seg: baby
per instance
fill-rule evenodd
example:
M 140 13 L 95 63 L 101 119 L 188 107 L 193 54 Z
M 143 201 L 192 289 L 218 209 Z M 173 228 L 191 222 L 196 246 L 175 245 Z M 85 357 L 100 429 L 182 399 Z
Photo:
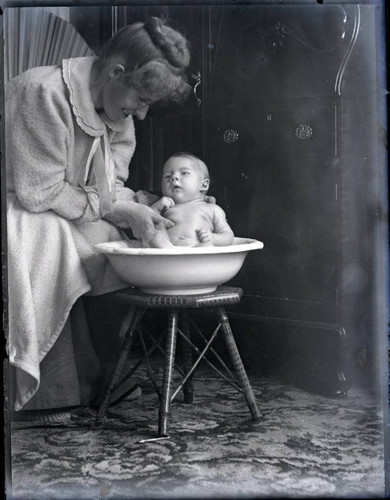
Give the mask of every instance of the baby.
M 151 207 L 175 223 L 174 227 L 157 231 L 151 243 L 153 247 L 162 248 L 176 246 L 222 246 L 232 244 L 234 237 L 233 231 L 228 224 L 223 209 L 215 204 L 206 202 L 205 197 L 210 184 L 208 168 L 202 160 L 189 153 L 178 153 L 171 156 L 166 162 L 163 168 L 162 183 L 162 191 L 163 197 L 153 204 Z

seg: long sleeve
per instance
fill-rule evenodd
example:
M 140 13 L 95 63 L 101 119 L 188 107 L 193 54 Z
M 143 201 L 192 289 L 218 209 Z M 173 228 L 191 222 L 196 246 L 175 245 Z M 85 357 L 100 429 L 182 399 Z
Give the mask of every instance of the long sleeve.
M 127 126 L 125 130 L 120 132 L 109 132 L 111 154 L 115 164 L 116 186 L 116 199 L 121 201 L 134 202 L 141 204 L 150 206 L 156 200 L 156 196 L 145 191 L 139 191 L 135 192 L 124 185 L 129 176 L 129 165 L 133 156 L 136 144 L 134 125 L 133 119 L 129 117 Z M 115 224 L 120 225 L 124 221 L 114 214 L 107 214 L 103 218 Z
M 117 189 L 123 187 L 129 176 L 129 165 L 135 150 L 136 143 L 135 138 L 134 124 L 132 119 L 128 118 L 129 122 L 128 126 L 123 132 L 115 132 L 111 135 L 109 133 L 111 151 L 115 166 L 116 184 Z
M 66 99 L 64 85 L 56 79 L 55 68 L 48 68 L 46 78 L 35 78 L 37 73 L 26 75 L 9 83 L 6 92 L 6 150 L 8 175 L 13 176 L 11 183 L 20 202 L 30 212 L 41 212 L 52 210 L 68 220 L 94 221 L 100 217 L 98 193 L 86 192 L 81 188 L 70 184 L 67 179 L 68 171 L 75 167 L 68 164 L 72 160 L 70 152 L 74 149 L 74 125 L 71 110 Z

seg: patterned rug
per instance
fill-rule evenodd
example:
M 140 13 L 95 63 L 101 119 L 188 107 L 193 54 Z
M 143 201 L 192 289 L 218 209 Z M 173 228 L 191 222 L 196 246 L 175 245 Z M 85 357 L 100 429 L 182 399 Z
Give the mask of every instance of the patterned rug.
M 157 436 L 158 399 L 149 382 L 141 376 L 142 395 L 138 400 L 124 401 L 109 410 L 109 415 L 100 426 L 93 425 L 93 411 L 88 409 L 74 410 L 68 423 L 36 426 L 15 424 L 12 433 L 12 489 L 7 492 L 8 499 L 56 499 L 211 498 L 245 498 L 384 497 L 384 426 L 381 405 L 363 389 L 351 388 L 346 399 L 332 399 L 310 393 L 274 380 L 250 376 L 254 391 L 264 416 L 260 423 L 252 423 L 243 396 L 211 371 L 203 370 L 195 381 L 195 399 L 193 405 L 183 404 L 181 393 L 173 403 L 169 439 L 144 443 L 139 441 Z

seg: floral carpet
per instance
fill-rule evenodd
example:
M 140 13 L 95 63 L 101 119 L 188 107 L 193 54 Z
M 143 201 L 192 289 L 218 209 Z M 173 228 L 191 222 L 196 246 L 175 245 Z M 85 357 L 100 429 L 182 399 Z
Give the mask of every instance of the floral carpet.
M 379 498 L 385 496 L 384 426 L 382 406 L 362 389 L 351 388 L 346 398 L 332 399 L 283 384 L 275 380 L 249 376 L 263 416 L 261 423 L 252 422 L 243 396 L 211 371 L 203 370 L 195 380 L 195 398 L 193 404 L 184 404 L 180 393 L 173 403 L 169 439 L 147 442 L 139 442 L 157 436 L 158 398 L 147 378 L 139 379 L 143 395 L 136 400 L 124 401 L 109 410 L 108 417 L 99 425 L 94 424 L 94 412 L 89 409 L 74 409 L 68 422 L 36 426 L 18 423 L 13 425 L 11 447 L 12 483 L 7 492 L 8 499 L 56 499 L 211 498 L 336 498 Z

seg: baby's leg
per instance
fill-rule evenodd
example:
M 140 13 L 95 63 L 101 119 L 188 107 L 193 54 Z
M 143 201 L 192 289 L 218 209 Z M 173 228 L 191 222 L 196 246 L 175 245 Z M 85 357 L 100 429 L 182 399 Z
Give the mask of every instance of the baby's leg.
M 174 246 L 171 242 L 165 229 L 156 229 L 153 234 L 149 235 L 147 239 L 143 241 L 143 246 L 146 248 L 170 248 Z

